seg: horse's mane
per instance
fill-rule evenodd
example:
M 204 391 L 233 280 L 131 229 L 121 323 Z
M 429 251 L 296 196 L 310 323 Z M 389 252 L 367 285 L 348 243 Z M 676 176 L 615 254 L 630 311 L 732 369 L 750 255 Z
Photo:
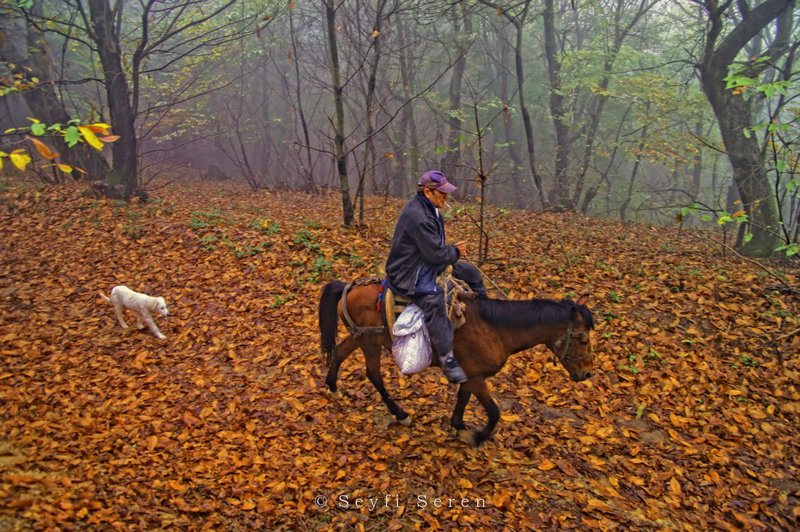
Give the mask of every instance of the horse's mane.
M 571 319 L 573 309 L 580 313 L 587 328 L 594 329 L 594 323 L 591 311 L 584 305 L 580 305 L 573 301 L 568 299 L 558 301 L 547 299 L 520 300 L 512 301 L 488 299 L 479 299 L 479 309 L 481 317 L 491 324 L 513 328 L 521 328 L 533 326 L 538 324 L 553 325 L 563 323 Z

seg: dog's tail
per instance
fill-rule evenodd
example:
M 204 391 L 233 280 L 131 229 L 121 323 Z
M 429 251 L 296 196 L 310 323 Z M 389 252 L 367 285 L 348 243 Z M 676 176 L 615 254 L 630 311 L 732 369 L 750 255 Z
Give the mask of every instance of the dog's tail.
M 99 292 L 99 294 L 102 298 L 108 302 L 111 302 L 110 298 L 106 296 L 106 295 L 101 292 Z

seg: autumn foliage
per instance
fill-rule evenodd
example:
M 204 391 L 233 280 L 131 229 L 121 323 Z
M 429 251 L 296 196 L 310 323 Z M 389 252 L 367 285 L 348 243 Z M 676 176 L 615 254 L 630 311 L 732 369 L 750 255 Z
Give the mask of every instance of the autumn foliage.
M 316 307 L 322 285 L 331 278 L 347 279 L 380 273 L 401 202 L 369 198 L 366 228 L 343 230 L 338 195 L 251 192 L 241 185 L 181 181 L 157 192 L 150 203 L 129 205 L 90 197 L 78 183 L 50 189 L 19 182 L 0 193 L 0 529 L 212 528 L 230 530 L 285 527 L 295 529 L 538 528 L 792 529 L 800 517 L 800 455 L 797 451 L 800 354 L 798 299 L 758 267 L 721 251 L 695 231 L 632 225 L 568 215 L 493 210 L 490 214 L 491 260 L 482 269 L 513 298 L 576 296 L 588 292 L 598 326 L 593 335 L 597 376 L 576 385 L 542 348 L 516 355 L 490 383 L 503 415 L 493 438 L 476 450 L 463 445 L 447 427 L 456 392 L 435 369 L 410 377 L 400 376 L 388 355 L 383 359 L 387 388 L 415 420 L 410 428 L 394 424 L 365 375 L 362 356 L 350 357 L 340 372 L 341 398 L 327 394 L 318 342 Z M 156 319 L 167 339 L 161 342 L 145 331 L 120 329 L 111 306 L 98 296 L 118 284 L 167 299 L 171 316 Z M 449 219 L 449 237 L 477 242 L 477 230 L 464 212 Z M 472 402 L 464 421 L 482 426 L 483 410 Z M 789 285 L 797 286 L 796 270 L 783 272 Z

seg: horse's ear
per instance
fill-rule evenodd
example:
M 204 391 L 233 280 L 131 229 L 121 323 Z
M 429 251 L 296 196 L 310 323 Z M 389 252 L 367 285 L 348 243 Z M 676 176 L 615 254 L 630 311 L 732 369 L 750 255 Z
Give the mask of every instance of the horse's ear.
M 586 302 L 587 304 L 589 298 L 589 294 L 584 294 L 579 297 L 577 301 L 576 300 L 577 305 L 586 305 Z

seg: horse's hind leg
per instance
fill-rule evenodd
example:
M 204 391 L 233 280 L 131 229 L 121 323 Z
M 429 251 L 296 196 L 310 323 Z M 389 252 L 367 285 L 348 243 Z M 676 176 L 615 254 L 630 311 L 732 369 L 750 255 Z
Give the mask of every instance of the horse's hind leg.
M 411 420 L 407 413 L 393 400 L 385 388 L 380 369 L 380 362 L 381 348 L 379 344 L 378 345 L 362 346 L 365 356 L 367 375 L 370 381 L 379 393 L 390 412 L 400 424 L 409 425 Z
M 477 433 L 466 430 L 459 430 L 459 439 L 474 446 L 478 445 L 490 438 L 495 427 L 500 417 L 499 408 L 493 400 L 483 378 L 469 381 L 463 384 L 473 394 L 474 394 L 485 410 L 487 415 L 487 423 L 483 429 Z
M 328 365 L 328 371 L 326 379 L 326 383 L 331 392 L 337 392 L 337 382 L 339 369 L 344 360 L 358 347 L 358 341 L 351 335 L 346 338 L 334 348 L 333 353 Z
M 463 416 L 467 405 L 471 396 L 471 393 L 465 385 L 467 383 L 462 383 L 459 388 L 457 397 L 457 401 L 450 421 L 450 425 L 457 430 L 465 430 L 466 428 L 463 422 Z

